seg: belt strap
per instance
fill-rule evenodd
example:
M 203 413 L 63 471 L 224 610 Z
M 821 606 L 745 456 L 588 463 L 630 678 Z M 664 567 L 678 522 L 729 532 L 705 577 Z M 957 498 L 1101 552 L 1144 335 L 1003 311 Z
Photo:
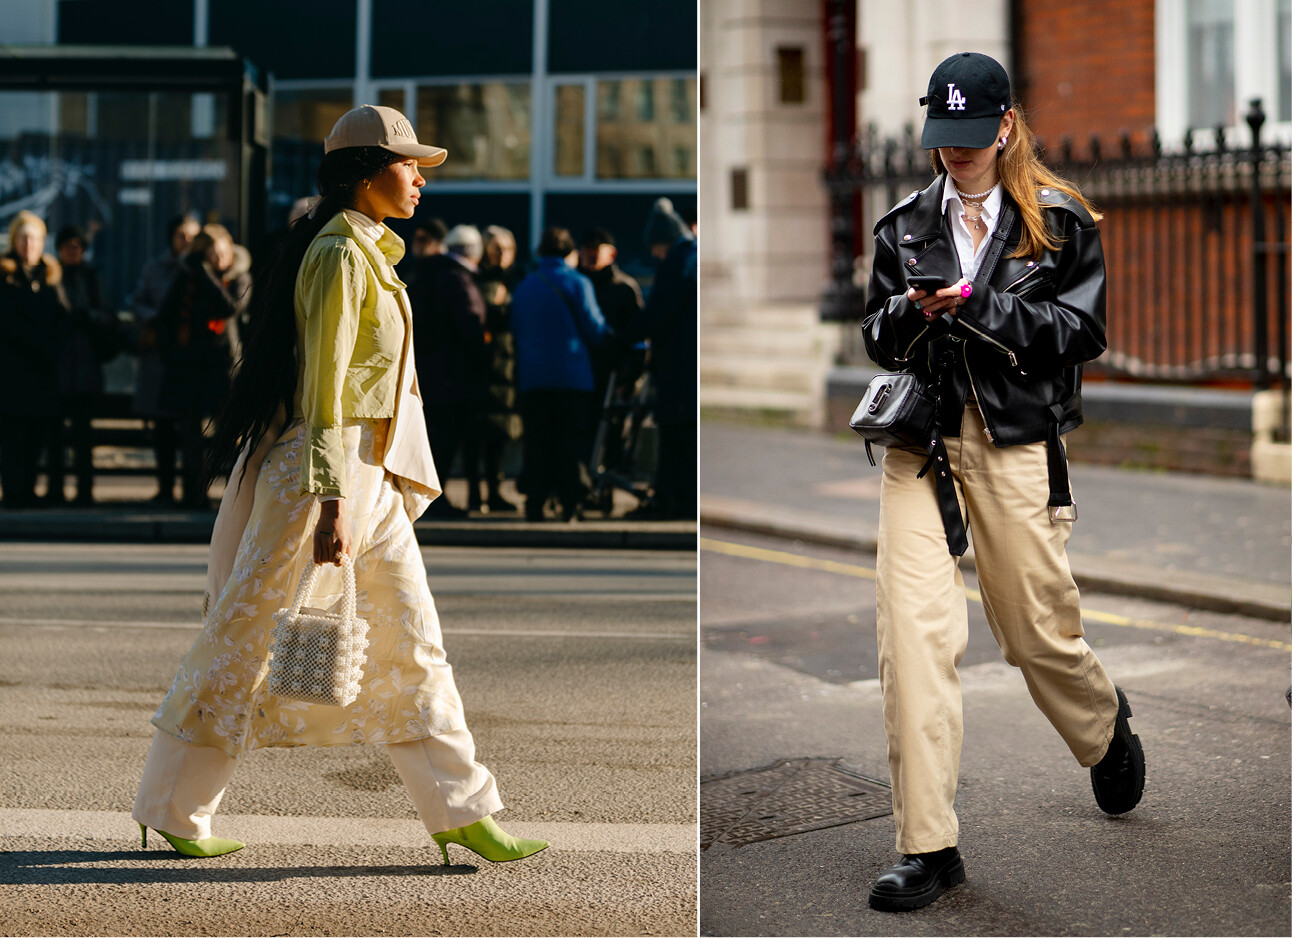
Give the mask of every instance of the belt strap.
M 1055 522 L 1071 522 L 1077 519 L 1076 507 L 1071 496 L 1065 448 L 1060 435 L 1060 426 L 1064 411 L 1062 405 L 1054 404 L 1049 407 L 1051 418 L 1047 443 L 1047 464 L 1050 494 L 1048 502 L 1050 521 Z
M 968 548 L 967 531 L 960 510 L 950 469 L 949 457 L 942 435 L 935 427 L 928 449 L 929 458 L 916 476 L 921 479 L 931 468 L 934 472 L 934 480 L 939 510 L 943 523 L 949 551 L 953 556 L 962 557 Z

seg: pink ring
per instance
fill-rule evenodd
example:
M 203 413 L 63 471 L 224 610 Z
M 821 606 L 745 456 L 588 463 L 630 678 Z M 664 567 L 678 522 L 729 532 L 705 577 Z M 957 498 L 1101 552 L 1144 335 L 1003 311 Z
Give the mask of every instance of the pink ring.
M 970 297 L 973 291 L 973 288 L 971 283 L 966 282 L 960 289 L 960 293 L 962 298 L 966 299 Z

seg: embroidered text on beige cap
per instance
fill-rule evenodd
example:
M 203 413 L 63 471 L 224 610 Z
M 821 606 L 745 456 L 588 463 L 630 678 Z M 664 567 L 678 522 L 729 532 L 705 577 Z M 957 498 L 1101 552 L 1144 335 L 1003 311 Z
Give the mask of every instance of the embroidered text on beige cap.
M 411 124 L 403 114 L 391 107 L 364 105 L 349 111 L 338 120 L 324 143 L 325 154 L 341 148 L 365 146 L 378 146 L 404 156 L 416 158 L 419 166 L 433 167 L 443 163 L 447 156 L 447 151 L 441 147 L 419 144 Z

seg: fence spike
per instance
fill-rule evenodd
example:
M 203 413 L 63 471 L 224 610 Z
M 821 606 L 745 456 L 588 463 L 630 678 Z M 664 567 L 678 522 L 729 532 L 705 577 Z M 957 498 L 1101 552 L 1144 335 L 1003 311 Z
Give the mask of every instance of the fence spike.
M 1244 117 L 1252 133 L 1252 145 L 1254 150 L 1259 150 L 1261 129 L 1266 119 L 1262 104 L 1262 99 L 1258 97 L 1249 100 L 1249 110 Z

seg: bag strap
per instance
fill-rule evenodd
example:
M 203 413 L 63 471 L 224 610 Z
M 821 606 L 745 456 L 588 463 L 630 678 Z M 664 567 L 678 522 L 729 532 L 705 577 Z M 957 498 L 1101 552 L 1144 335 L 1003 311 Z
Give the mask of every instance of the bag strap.
M 342 605 L 342 615 L 349 620 L 357 618 L 357 592 L 354 569 L 353 558 L 347 554 L 342 557 L 341 567 L 343 584 Z M 313 591 L 319 571 L 322 565 L 315 563 L 311 560 L 301 577 L 289 613 L 292 618 L 299 617 L 304 602 Z
M 1005 202 L 1002 209 L 1001 215 L 992 236 L 992 243 L 980 266 L 976 281 L 985 284 L 989 283 L 1002 253 L 1006 242 L 1011 234 L 1016 214 L 1014 205 L 1010 202 Z

